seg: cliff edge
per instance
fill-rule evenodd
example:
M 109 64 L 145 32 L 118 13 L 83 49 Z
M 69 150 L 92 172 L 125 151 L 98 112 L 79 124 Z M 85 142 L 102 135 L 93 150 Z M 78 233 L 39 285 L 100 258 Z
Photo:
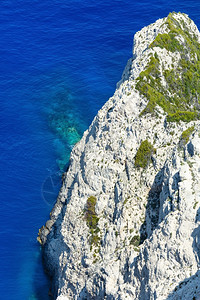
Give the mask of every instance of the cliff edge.
M 63 184 L 49 220 L 40 230 L 38 239 L 42 245 L 46 269 L 52 277 L 52 292 L 55 299 L 138 299 L 142 300 L 155 299 L 200 299 L 200 273 L 199 269 L 200 247 L 200 107 L 200 34 L 196 26 L 187 15 L 179 13 L 171 13 L 168 17 L 161 19 L 137 32 L 134 37 L 133 57 L 129 60 L 114 94 L 97 114 L 89 128 L 72 150 L 69 167 L 63 178 Z

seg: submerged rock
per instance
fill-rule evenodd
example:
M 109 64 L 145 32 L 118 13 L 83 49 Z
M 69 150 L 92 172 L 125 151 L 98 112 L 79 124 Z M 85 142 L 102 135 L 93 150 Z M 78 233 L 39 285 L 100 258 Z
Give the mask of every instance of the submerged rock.
M 56 203 L 51 213 L 50 221 L 40 230 L 39 239 L 43 247 L 45 266 L 52 278 L 54 298 L 59 300 L 70 299 L 194 299 L 200 298 L 199 277 L 200 237 L 200 128 L 199 114 L 200 94 L 200 34 L 197 28 L 187 15 L 179 13 L 172 13 L 168 17 L 157 21 L 135 34 L 134 40 L 133 57 L 129 60 L 114 94 L 97 114 L 88 130 L 72 150 L 69 167 L 63 178 L 63 184 Z

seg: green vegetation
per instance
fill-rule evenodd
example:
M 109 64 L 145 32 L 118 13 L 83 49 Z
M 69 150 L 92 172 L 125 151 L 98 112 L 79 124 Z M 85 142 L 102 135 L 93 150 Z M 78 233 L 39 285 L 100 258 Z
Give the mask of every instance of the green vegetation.
M 126 197 L 123 203 L 124 206 L 128 201 L 129 197 Z
M 181 146 L 184 146 L 188 143 L 190 135 L 191 135 L 194 130 L 194 126 L 193 126 L 191 127 L 190 127 L 186 130 L 182 132 L 181 136 L 180 141 Z
M 193 209 L 195 209 L 198 203 L 199 202 L 195 202 L 195 205 L 194 203 Z
M 95 208 L 97 199 L 95 198 L 97 197 L 91 196 L 87 199 L 87 204 L 86 215 L 87 225 L 88 225 L 90 229 L 95 229 L 97 225 L 99 219 L 98 218 L 96 215 Z
M 189 122 L 193 120 L 198 120 L 200 116 L 200 114 L 196 112 L 184 111 L 179 111 L 173 114 L 169 113 L 167 117 L 167 121 L 170 122 L 179 122 L 180 120 L 185 122 Z
M 85 212 L 85 216 L 87 224 L 90 229 L 91 237 L 90 241 L 91 247 L 93 244 L 97 246 L 99 243 L 100 237 L 99 239 L 98 233 L 100 230 L 97 225 L 98 225 L 99 218 L 98 217 L 95 210 L 96 202 L 97 201 L 96 197 L 92 196 L 90 196 L 87 200 L 87 204 Z
M 135 159 L 135 167 L 138 168 L 146 168 L 149 164 L 151 161 L 151 159 L 152 155 L 156 153 L 156 149 L 152 146 L 150 142 L 147 141 L 149 140 L 146 140 L 142 141 L 140 146 L 136 154 Z
M 171 52 L 179 52 L 181 56 L 178 67 L 165 70 L 161 73 L 162 67 L 157 53 L 152 55 L 145 71 L 141 72 L 137 80 L 136 88 L 141 94 L 147 98 L 148 102 L 146 108 L 142 111 L 141 115 L 149 113 L 154 114 L 156 113 L 155 108 L 158 104 L 167 114 L 167 122 L 177 122 L 181 120 L 187 122 L 198 119 L 200 118 L 199 108 L 200 102 L 200 46 L 195 35 L 189 33 L 187 26 L 183 21 L 179 21 L 174 18 L 172 12 L 167 18 L 165 24 L 169 29 L 169 34 L 158 34 L 154 41 L 148 46 L 151 48 L 157 47 L 164 48 Z M 167 84 L 164 87 L 161 83 L 161 75 L 163 75 Z
M 183 48 L 182 44 L 181 46 L 180 44 L 176 38 L 176 34 L 173 32 L 168 33 L 170 34 L 158 34 L 155 40 L 151 43 L 150 47 L 152 48 L 155 47 L 165 48 L 169 51 L 173 52 L 177 51 L 181 51 Z
M 138 235 L 136 235 L 131 239 L 130 244 L 131 245 L 135 246 L 133 247 L 138 247 L 140 244 L 140 236 Z

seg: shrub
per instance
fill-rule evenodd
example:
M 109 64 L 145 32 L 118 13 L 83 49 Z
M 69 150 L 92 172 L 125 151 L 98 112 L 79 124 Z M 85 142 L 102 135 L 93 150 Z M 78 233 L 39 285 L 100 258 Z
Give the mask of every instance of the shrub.
M 146 168 L 149 164 L 151 160 L 152 155 L 155 153 L 156 153 L 156 149 L 152 146 L 150 142 L 147 141 L 149 140 L 143 140 L 136 154 L 135 159 L 135 167 L 138 168 Z
M 95 210 L 96 202 L 97 201 L 96 197 L 92 196 L 90 196 L 87 200 L 86 210 L 86 214 L 85 214 L 88 227 L 91 229 L 95 229 L 98 223 L 99 219 L 96 214 Z
M 191 135 L 194 130 L 194 126 L 193 126 L 191 127 L 190 127 L 186 130 L 182 132 L 180 140 L 180 145 L 183 146 L 184 146 L 188 143 L 190 135 Z
M 182 50 L 183 48 L 182 44 L 181 46 L 180 44 L 176 38 L 176 37 L 175 33 L 171 32 L 168 34 L 158 34 L 155 40 L 151 43 L 150 47 L 156 47 L 165 48 L 169 51 L 173 52 Z
M 97 200 L 96 197 L 92 196 L 90 196 L 87 200 L 86 208 L 85 210 L 85 214 L 86 222 L 90 230 L 91 235 L 90 242 L 91 246 L 93 244 L 97 246 L 99 243 L 100 239 L 98 235 L 98 233 L 100 230 L 98 226 L 97 227 L 99 219 L 99 218 L 96 213 L 95 208 Z
M 168 114 L 167 121 L 170 122 L 177 122 L 181 120 L 188 123 L 189 121 L 199 119 L 200 115 L 197 111 L 199 110 L 200 88 L 200 45 L 195 35 L 191 34 L 190 33 L 185 23 L 174 18 L 172 12 L 167 18 L 165 24 L 169 28 L 169 33 L 158 34 L 154 41 L 148 46 L 151 48 L 157 47 L 164 48 L 171 52 L 179 51 L 181 57 L 177 69 L 172 68 L 169 70 L 163 70 L 163 74 L 166 82 L 166 86 L 162 86 L 160 78 L 161 76 L 160 67 L 161 69 L 159 58 L 157 53 L 152 55 L 145 71 L 141 72 L 137 80 L 136 88 L 141 94 L 147 98 L 148 102 L 147 106 L 141 113 L 141 115 L 149 113 L 154 114 L 156 105 L 159 105 Z M 184 42 L 180 44 L 178 36 Z
M 130 244 L 133 245 L 134 247 L 138 247 L 140 244 L 140 236 L 138 235 L 136 235 L 131 239 Z
M 195 120 L 199 118 L 199 114 L 197 112 L 183 111 L 179 111 L 173 114 L 169 113 L 167 117 L 167 121 L 170 122 L 179 122 L 180 120 L 185 122 L 189 122 L 193 120 Z

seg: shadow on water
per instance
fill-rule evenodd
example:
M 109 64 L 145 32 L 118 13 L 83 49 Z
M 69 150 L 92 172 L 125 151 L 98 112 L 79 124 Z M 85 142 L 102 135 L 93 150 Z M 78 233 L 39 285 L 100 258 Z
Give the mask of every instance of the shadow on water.
M 53 298 L 50 291 L 51 286 L 51 282 L 49 277 L 48 276 L 45 272 L 43 266 L 42 253 L 40 250 L 40 245 L 38 244 L 39 253 L 36 264 L 35 265 L 35 274 L 33 284 L 33 293 L 34 294 L 30 295 L 29 300 L 52 300 Z
M 42 248 L 37 241 L 37 244 L 34 243 L 34 247 L 36 252 L 37 252 L 37 258 L 35 264 L 35 273 L 33 277 L 34 278 L 33 285 L 33 293 L 29 298 L 29 300 L 52 300 L 53 296 L 51 290 L 52 283 L 49 274 L 46 273 L 46 271 L 43 254 Z M 62 185 L 62 180 L 63 172 L 59 170 L 54 170 L 54 173 L 52 170 L 42 184 L 41 193 L 42 198 L 45 203 L 52 208 L 55 204 L 58 196 L 59 191 Z M 65 169 L 67 170 L 69 165 L 69 161 Z

